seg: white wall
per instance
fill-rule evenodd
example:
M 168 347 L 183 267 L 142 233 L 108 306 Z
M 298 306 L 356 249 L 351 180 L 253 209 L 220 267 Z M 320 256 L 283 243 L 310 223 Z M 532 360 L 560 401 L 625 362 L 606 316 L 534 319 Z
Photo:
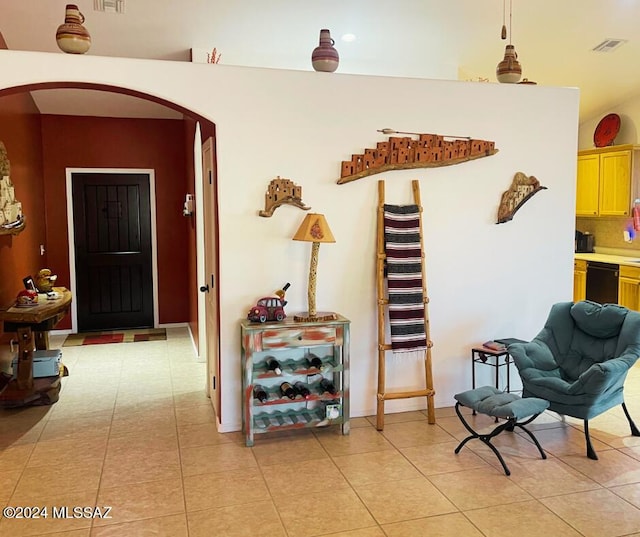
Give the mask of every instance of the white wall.
M 594 132 L 600 120 L 609 113 L 615 113 L 619 115 L 621 120 L 620 129 L 614 141 L 614 145 L 631 144 L 638 144 L 638 129 L 637 125 L 640 120 L 640 95 L 637 95 L 632 98 L 616 106 L 609 107 L 606 111 L 598 114 L 581 122 L 579 127 L 578 148 L 579 150 L 595 148 L 593 138 Z
M 268 219 L 257 217 L 269 181 L 279 175 L 302 185 L 304 202 L 325 214 L 338 242 L 321 246 L 318 273 L 318 310 L 336 310 L 352 320 L 352 416 L 371 415 L 375 410 L 376 372 L 375 231 L 378 179 L 385 178 L 388 203 L 411 203 L 411 179 L 420 179 L 423 206 L 437 407 L 452 405 L 454 394 L 471 387 L 470 346 L 495 337 L 531 338 L 539 331 L 553 302 L 571 300 L 578 103 L 578 90 L 534 86 L 392 78 L 82 56 L 0 51 L 1 88 L 41 81 L 74 80 L 123 86 L 171 100 L 211 119 L 217 126 L 220 219 L 222 402 L 222 430 L 238 429 L 240 421 L 239 321 L 256 299 L 290 282 L 288 314 L 305 309 L 310 245 L 290 240 L 306 213 L 286 205 Z M 375 130 L 386 127 L 404 131 L 476 137 L 495 141 L 499 154 L 456 166 L 391 172 L 337 186 L 341 162 L 386 138 Z M 546 188 L 525 204 L 510 223 L 495 225 L 498 202 L 517 171 L 536 176 Z M 421 376 L 419 363 L 393 358 L 387 369 L 390 387 L 412 388 Z M 424 400 L 404 400 L 387 404 L 389 411 L 424 408 Z M 479 382 L 490 382 L 491 367 L 479 368 Z

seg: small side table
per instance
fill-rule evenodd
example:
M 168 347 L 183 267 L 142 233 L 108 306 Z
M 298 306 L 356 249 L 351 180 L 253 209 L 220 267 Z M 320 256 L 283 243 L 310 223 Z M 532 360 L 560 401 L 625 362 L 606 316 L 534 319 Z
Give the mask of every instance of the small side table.
M 476 377 L 475 370 L 476 364 L 484 364 L 495 368 L 495 385 L 496 389 L 500 389 L 499 382 L 499 375 L 500 367 L 506 366 L 506 392 L 510 393 L 510 365 L 512 362 L 511 358 L 507 350 L 494 350 L 481 345 L 472 348 L 471 354 L 472 360 L 472 389 L 476 389 Z
M 525 340 L 514 338 L 495 339 L 494 342 L 504 344 L 507 348 L 500 350 L 496 350 L 486 347 L 482 344 L 472 348 L 471 354 L 472 360 L 472 389 L 476 389 L 476 380 L 475 369 L 476 363 L 489 365 L 496 368 L 495 385 L 496 389 L 500 389 L 499 382 L 499 368 L 506 365 L 506 382 L 505 391 L 510 394 L 510 365 L 513 361 L 508 351 L 508 345 L 516 343 L 526 343 Z M 501 363 L 501 359 L 505 360 Z

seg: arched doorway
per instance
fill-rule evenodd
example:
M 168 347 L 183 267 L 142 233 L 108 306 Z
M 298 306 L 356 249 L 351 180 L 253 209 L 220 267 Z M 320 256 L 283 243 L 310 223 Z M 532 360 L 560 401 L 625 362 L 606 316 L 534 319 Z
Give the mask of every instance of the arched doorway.
M 155 96 L 126 88 L 117 86 L 78 82 L 47 82 L 24 85 L 0 90 L 0 97 L 29 92 L 36 92 L 40 90 L 61 90 L 68 89 L 91 90 L 103 92 L 111 92 L 152 102 L 176 111 L 183 116 L 187 139 L 191 136 L 188 145 L 193 147 L 196 134 L 196 126 L 199 125 L 199 144 L 211 138 L 215 145 L 215 126 L 210 120 L 179 105 Z M 178 277 L 186 280 L 188 307 L 188 314 L 185 319 L 189 324 L 201 356 L 205 358 L 203 341 L 206 337 L 205 330 L 198 329 L 198 323 L 203 315 L 198 315 L 198 303 L 205 298 L 197 291 L 204 279 L 198 276 L 198 265 L 203 263 L 202 256 L 197 256 L 197 241 L 204 242 L 204 233 L 196 229 L 195 219 L 186 219 L 180 214 L 180 225 L 186 224 L 187 229 L 186 238 L 189 243 L 183 269 L 179 276 L 174 273 L 164 277 L 164 290 L 161 290 L 159 299 L 166 304 L 171 302 L 172 297 L 167 289 L 167 279 L 169 283 L 168 288 L 172 287 L 171 280 L 175 282 Z M 70 276 L 69 267 L 57 268 L 62 265 L 62 259 L 68 259 L 66 252 L 71 250 L 71 244 L 63 230 L 63 224 L 59 223 L 51 233 L 56 235 L 55 240 L 59 247 L 57 252 L 49 251 L 43 261 L 49 263 L 48 256 L 56 256 L 56 270 L 64 281 L 65 272 Z M 47 213 L 52 208 L 53 214 L 47 220 L 47 242 L 49 242 L 50 220 L 61 220 L 57 217 L 64 212 L 63 194 L 48 182 L 45 174 L 45 186 L 44 203 Z M 173 207 L 171 213 L 158 211 L 157 220 L 166 221 L 169 214 L 173 218 Z M 180 213 L 186 192 L 193 192 L 193 179 L 190 186 L 182 195 L 178 208 Z M 204 247 L 212 247 L 217 245 L 217 226 L 212 230 L 213 242 Z M 188 167 L 193 176 L 196 170 L 201 171 L 201 167 L 190 161 Z M 216 222 L 217 206 L 207 208 L 213 215 L 213 222 Z M 183 243 L 181 236 L 175 241 L 175 237 L 168 239 L 175 244 Z M 196 210 L 196 215 L 201 218 L 203 211 Z M 208 379 L 207 388 L 211 387 L 213 383 Z M 165 229 L 164 235 L 173 231 Z M 196 203 L 203 200 L 196 198 Z M 217 348 L 215 354 L 217 362 Z M 175 197 L 172 202 L 175 206 Z

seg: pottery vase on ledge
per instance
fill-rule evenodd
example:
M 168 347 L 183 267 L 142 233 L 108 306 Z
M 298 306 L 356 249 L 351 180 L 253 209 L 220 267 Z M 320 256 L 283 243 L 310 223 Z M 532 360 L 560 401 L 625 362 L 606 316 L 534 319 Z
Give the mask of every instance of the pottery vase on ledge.
M 339 55 L 337 51 L 334 47 L 335 41 L 331 38 L 329 29 L 323 29 L 320 31 L 319 46 L 314 49 L 312 53 L 312 64 L 315 71 L 333 72 L 337 69 L 339 62 Z
M 517 59 L 517 54 L 513 45 L 507 45 L 505 49 L 505 54 L 503 60 L 497 65 L 496 72 L 497 80 L 502 83 L 517 83 L 520 79 L 522 75 L 522 70 L 520 62 Z
M 87 52 L 91 45 L 91 38 L 89 33 L 83 25 L 85 19 L 83 15 L 75 4 L 67 4 L 65 11 L 65 23 L 59 26 L 56 33 L 56 40 L 59 48 L 64 52 L 74 54 L 83 54 Z

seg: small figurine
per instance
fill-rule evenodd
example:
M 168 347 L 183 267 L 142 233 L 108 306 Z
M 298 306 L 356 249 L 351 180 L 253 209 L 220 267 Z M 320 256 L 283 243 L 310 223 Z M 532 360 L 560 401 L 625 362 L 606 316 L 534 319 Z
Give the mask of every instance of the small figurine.
M 28 289 L 22 289 L 18 294 L 16 300 L 16 307 L 28 307 L 35 306 L 38 302 L 38 295 L 36 291 Z
M 42 268 L 37 274 L 35 283 L 37 288 L 40 292 L 47 293 L 53 291 L 53 286 L 57 278 L 57 275 L 53 275 L 51 270 L 46 268 Z
M 290 287 L 290 283 L 286 283 L 283 288 L 276 291 L 274 297 L 264 297 L 257 301 L 257 304 L 251 308 L 247 315 L 247 319 L 253 322 L 259 322 L 263 323 L 267 321 L 276 321 L 280 322 L 286 318 L 284 307 L 288 302 L 284 299 L 286 290 Z

